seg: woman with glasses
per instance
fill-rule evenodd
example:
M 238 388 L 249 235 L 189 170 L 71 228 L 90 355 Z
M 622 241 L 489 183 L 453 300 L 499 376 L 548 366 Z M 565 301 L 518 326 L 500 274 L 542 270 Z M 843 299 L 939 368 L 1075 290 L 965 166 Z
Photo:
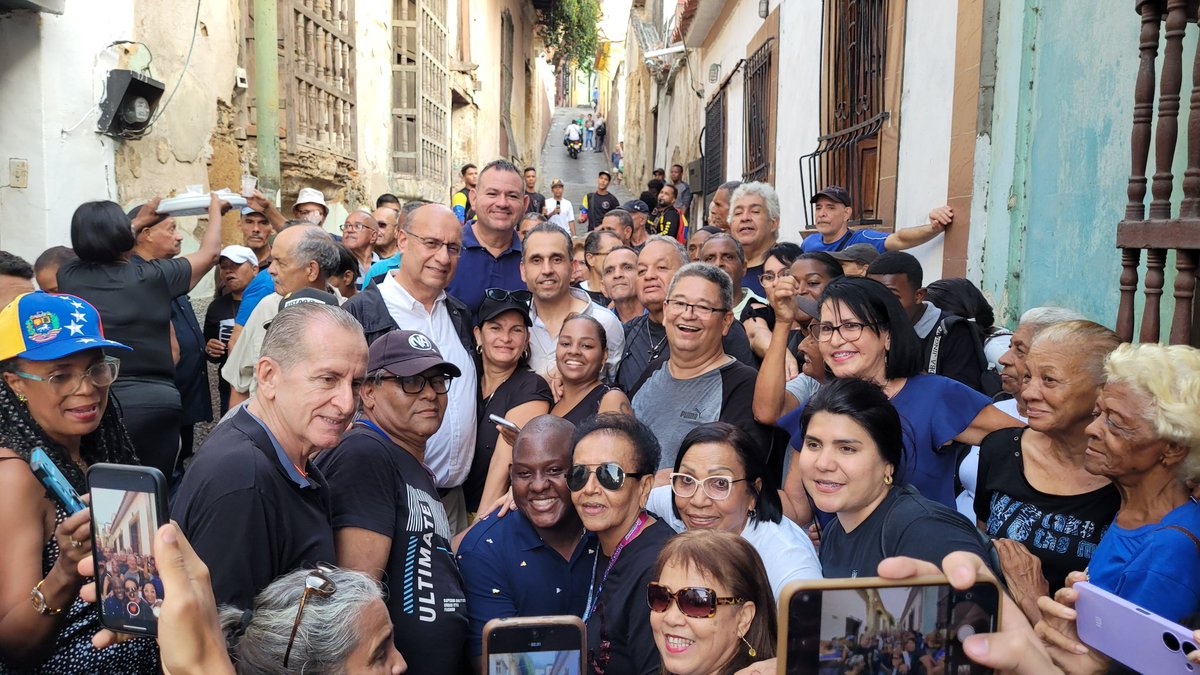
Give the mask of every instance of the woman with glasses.
M 597 535 L 601 551 L 595 562 L 583 618 L 587 628 L 589 666 L 592 673 L 637 674 L 659 673 L 660 659 L 649 625 L 650 612 L 645 601 L 645 587 L 653 579 L 652 568 L 663 545 L 675 532 L 644 510 L 659 460 L 659 445 L 651 430 L 632 416 L 608 413 L 589 418 L 576 428 L 573 438 L 572 466 L 566 480 L 573 504 L 586 530 Z
M 479 397 L 475 451 L 470 471 L 463 487 L 469 513 L 478 513 L 480 507 L 493 504 L 508 490 L 513 438 L 506 438 L 489 416 L 496 415 L 523 427 L 531 419 L 549 412 L 553 399 L 549 384 L 529 368 L 529 291 L 509 291 L 493 288 L 485 290 L 485 296 L 477 314 L 477 323 L 474 333 L 477 346 L 477 371 L 479 375 Z
M 629 401 L 624 392 L 617 388 L 605 385 L 600 378 L 607 360 L 606 334 L 601 323 L 590 315 L 573 314 L 564 321 L 558 337 L 556 352 L 556 362 L 562 385 L 562 395 L 551 411 L 553 415 L 563 418 L 578 426 L 587 418 L 598 413 L 615 412 L 630 414 Z
M 654 567 L 653 580 L 646 588 L 645 597 L 651 611 L 650 622 L 655 642 L 662 660 L 662 672 L 677 675 L 729 675 L 758 661 L 774 658 L 777 631 L 776 606 L 763 564 L 753 547 L 740 537 L 725 532 L 700 530 L 688 532 L 672 539 L 663 548 Z
M 906 452 L 901 467 L 908 481 L 922 496 L 950 507 L 955 507 L 954 480 L 956 454 L 943 449 L 950 440 L 976 446 L 989 432 L 1022 424 L 995 408 L 987 397 L 951 379 L 922 373 L 920 342 L 898 300 L 881 284 L 869 279 L 844 277 L 831 282 L 822 295 L 819 318 L 810 327 L 825 363 L 835 377 L 862 379 L 881 389 L 903 419 L 906 432 L 903 437 Z M 783 488 L 798 516 L 804 518 L 809 510 L 802 479 L 793 461 Z M 799 427 L 801 409 L 783 416 L 776 424 L 792 435 L 792 447 L 797 450 L 802 442 Z
M 746 432 L 731 424 L 716 422 L 694 428 L 682 441 L 669 486 L 655 487 L 651 493 L 646 509 L 662 518 L 676 531 L 715 530 L 740 535 L 752 545 L 765 566 L 774 597 L 778 598 L 786 584 L 795 580 L 821 578 L 821 570 L 813 544 L 807 534 L 793 522 L 783 517 L 779 494 L 757 447 Z
M 87 579 L 78 572 L 77 563 L 93 550 L 88 508 L 73 514 L 40 483 L 30 468 L 31 454 L 40 449 L 79 495 L 87 492 L 85 471 L 96 462 L 138 464 L 133 448 L 109 393 L 120 366 L 105 350 L 130 350 L 123 344 L 105 339 L 97 310 L 77 297 L 38 292 L 21 295 L 0 312 L 0 369 L 4 382 L 0 389 L 0 532 L 4 532 L 0 558 L 0 672 L 76 673 L 81 672 L 150 672 L 157 669 L 157 650 L 152 640 L 134 640 L 102 653 L 92 649 L 91 639 L 101 628 L 96 606 L 79 601 L 78 592 Z
M 906 482 L 912 471 L 905 458 L 901 417 L 880 387 L 860 379 L 837 379 L 823 387 L 804 409 L 800 419 L 800 445 L 792 470 L 802 476 L 803 487 L 819 510 L 836 516 L 822 530 L 820 561 L 825 578 L 843 578 L 876 575 L 879 562 L 888 557 L 905 556 L 937 564 L 952 551 L 968 551 L 987 559 L 980 537 L 972 524 L 951 508 L 925 498 Z

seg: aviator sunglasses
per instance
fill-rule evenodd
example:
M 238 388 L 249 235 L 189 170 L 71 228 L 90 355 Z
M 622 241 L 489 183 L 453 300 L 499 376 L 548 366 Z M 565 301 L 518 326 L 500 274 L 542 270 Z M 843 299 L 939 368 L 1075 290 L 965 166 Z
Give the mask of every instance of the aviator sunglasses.
M 718 605 L 734 605 L 746 603 L 748 600 L 738 597 L 718 597 L 716 590 L 704 587 L 688 587 L 673 591 L 665 585 L 655 582 L 650 582 L 647 587 L 647 601 L 650 609 L 655 612 L 667 612 L 673 600 L 682 614 L 690 618 L 705 619 L 715 617 Z
M 626 473 L 617 462 L 608 462 L 592 466 L 576 464 L 572 466 L 567 475 L 567 485 L 570 491 L 575 492 L 582 490 L 587 483 L 589 475 L 594 472 L 601 487 L 609 491 L 618 491 L 623 486 L 626 478 L 640 478 L 651 474 L 643 473 Z

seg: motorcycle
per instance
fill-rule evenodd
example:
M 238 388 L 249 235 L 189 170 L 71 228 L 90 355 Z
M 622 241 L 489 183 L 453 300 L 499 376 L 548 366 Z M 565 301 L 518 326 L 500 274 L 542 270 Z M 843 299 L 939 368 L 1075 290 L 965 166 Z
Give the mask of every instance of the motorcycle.
M 582 149 L 582 140 L 574 140 L 572 141 L 568 141 L 568 153 L 572 159 L 577 159 Z

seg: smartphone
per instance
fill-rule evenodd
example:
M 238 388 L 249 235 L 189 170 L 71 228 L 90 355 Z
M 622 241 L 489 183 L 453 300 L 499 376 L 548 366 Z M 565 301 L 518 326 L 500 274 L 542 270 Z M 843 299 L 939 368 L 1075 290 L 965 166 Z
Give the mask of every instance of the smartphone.
M 913 660 L 920 661 L 926 655 L 934 665 L 942 663 L 945 675 L 981 675 L 993 673 L 992 669 L 969 662 L 962 650 L 962 641 L 972 634 L 993 632 L 999 624 L 1000 591 L 993 581 L 983 581 L 964 591 L 955 590 L 941 574 L 897 581 L 874 578 L 808 580 L 790 583 L 783 591 L 779 614 L 778 671 L 780 675 L 823 675 L 827 673 L 890 672 L 904 664 L 911 673 Z
M 99 463 L 90 467 L 87 475 L 91 500 L 91 522 L 101 623 L 105 627 L 118 632 L 150 636 L 157 635 L 157 622 L 164 593 L 153 552 L 153 545 L 157 529 L 169 520 L 166 484 L 163 474 L 156 468 Z
M 489 419 L 496 424 L 508 429 L 515 433 L 520 433 L 521 429 L 514 423 L 504 418 L 494 414 L 490 414 Z
M 581 675 L 584 671 L 586 644 L 584 624 L 578 616 L 551 616 L 493 619 L 485 625 L 483 635 L 483 657 L 487 675 L 506 675 L 512 673 L 553 673 L 557 675 Z
M 1194 666 L 1188 664 L 1186 655 L 1198 648 L 1192 631 L 1087 582 L 1079 582 L 1072 587 L 1079 593 L 1075 607 L 1077 613 L 1076 630 L 1082 642 L 1137 672 L 1146 673 L 1194 673 Z
M 30 457 L 30 465 L 34 474 L 47 490 L 52 493 L 70 516 L 87 507 L 77 492 L 42 448 L 38 447 L 33 450 Z

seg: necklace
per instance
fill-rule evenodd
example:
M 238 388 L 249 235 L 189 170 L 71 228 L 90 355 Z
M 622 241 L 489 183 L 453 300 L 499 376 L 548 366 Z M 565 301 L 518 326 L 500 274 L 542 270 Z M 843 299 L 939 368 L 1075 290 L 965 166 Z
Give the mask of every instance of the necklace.
M 645 324 L 644 323 L 648 342 L 652 344 L 648 352 L 649 360 L 652 361 L 659 355 L 666 340 L 665 327 L 664 330 L 664 336 L 656 343 L 653 342 L 653 337 L 650 328 L 651 320 L 647 317 Z

